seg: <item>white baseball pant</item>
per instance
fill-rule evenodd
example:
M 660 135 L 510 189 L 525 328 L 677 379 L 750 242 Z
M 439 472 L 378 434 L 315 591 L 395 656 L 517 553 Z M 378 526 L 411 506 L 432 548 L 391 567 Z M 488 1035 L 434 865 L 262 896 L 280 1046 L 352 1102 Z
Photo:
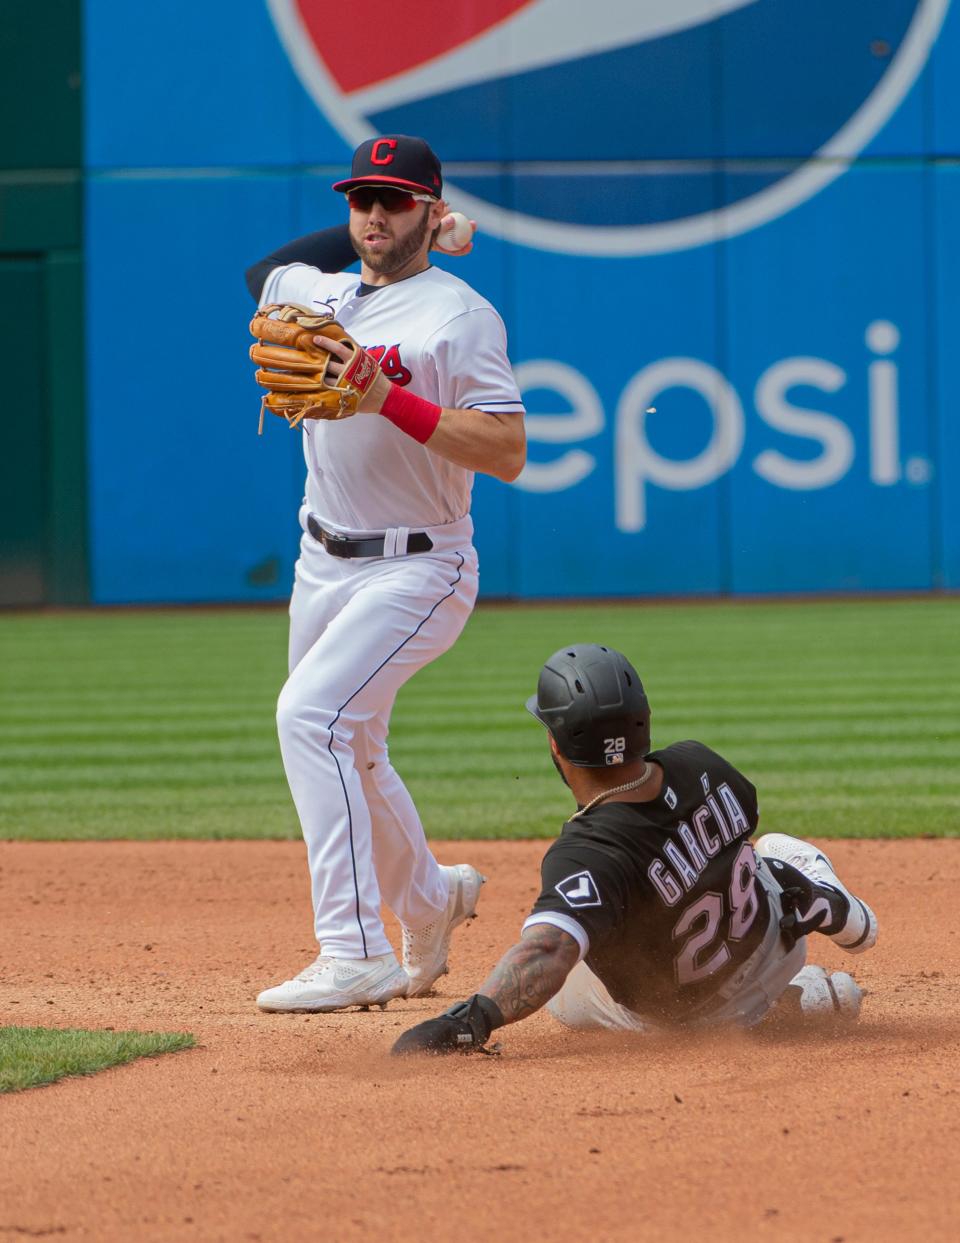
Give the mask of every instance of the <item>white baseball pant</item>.
M 307 846 L 316 936 L 324 955 L 355 960 L 385 954 L 391 950 L 380 915 L 381 898 L 405 926 L 416 929 L 428 924 L 447 903 L 447 882 L 429 848 L 413 801 L 389 759 L 386 742 L 394 699 L 403 682 L 454 644 L 472 610 L 478 589 L 477 555 L 471 543 L 472 524 L 469 518 L 427 530 L 434 544 L 432 552 L 391 557 L 344 559 L 331 556 L 311 535 L 303 535 L 290 608 L 289 675 L 278 700 L 277 723 L 284 766 Z

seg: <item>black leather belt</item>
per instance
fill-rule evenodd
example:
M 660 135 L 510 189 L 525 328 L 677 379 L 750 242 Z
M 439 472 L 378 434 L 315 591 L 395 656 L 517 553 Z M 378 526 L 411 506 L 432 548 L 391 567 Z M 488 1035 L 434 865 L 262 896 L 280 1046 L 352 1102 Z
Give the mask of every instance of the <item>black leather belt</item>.
M 307 526 L 310 534 L 333 556 L 344 558 L 384 557 L 385 536 L 380 536 L 361 539 L 353 539 L 328 531 L 321 526 L 312 513 L 307 520 Z M 433 542 L 425 532 L 411 532 L 407 537 L 406 553 L 428 552 L 434 547 Z

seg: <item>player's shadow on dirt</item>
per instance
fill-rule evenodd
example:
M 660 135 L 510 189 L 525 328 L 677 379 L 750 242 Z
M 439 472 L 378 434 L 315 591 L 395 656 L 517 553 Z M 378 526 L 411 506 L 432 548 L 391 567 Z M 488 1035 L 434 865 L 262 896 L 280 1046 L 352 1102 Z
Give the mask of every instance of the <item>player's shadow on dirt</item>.
M 728 1052 L 748 1054 L 757 1049 L 807 1050 L 850 1047 L 862 1052 L 901 1044 L 909 1048 L 958 1045 L 957 1024 L 950 1017 L 888 1016 L 865 1017 L 855 1023 L 790 1014 L 773 1015 L 754 1029 L 690 1029 L 660 1030 L 643 1033 L 606 1032 L 578 1032 L 558 1029 L 541 1032 L 539 1040 L 518 1047 L 503 1039 L 503 1059 L 530 1061 L 603 1058 L 627 1054 L 643 1057 L 645 1061 L 699 1059 L 707 1051 L 724 1047 Z
M 818 1021 L 792 1015 L 775 1015 L 748 1034 L 755 1042 L 766 1045 L 788 1042 L 795 1044 L 822 1044 L 826 1041 L 848 1043 L 854 1042 L 860 1047 L 872 1045 L 888 1045 L 892 1042 L 908 1044 L 913 1047 L 936 1045 L 956 1045 L 958 1041 L 958 1028 L 955 1020 L 947 1017 L 881 1015 L 864 1017 L 854 1023 L 826 1019 Z

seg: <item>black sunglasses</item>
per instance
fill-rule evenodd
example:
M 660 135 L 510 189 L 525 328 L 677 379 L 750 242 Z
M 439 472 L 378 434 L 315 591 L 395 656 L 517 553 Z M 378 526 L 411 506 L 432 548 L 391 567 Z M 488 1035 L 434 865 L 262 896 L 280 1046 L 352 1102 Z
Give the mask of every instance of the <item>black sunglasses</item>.
M 367 212 L 371 210 L 374 202 L 378 202 L 387 214 L 391 214 L 411 211 L 415 209 L 417 202 L 437 202 L 433 195 L 415 193 L 391 187 L 379 186 L 364 186 L 355 188 L 347 193 L 347 200 L 352 209 Z

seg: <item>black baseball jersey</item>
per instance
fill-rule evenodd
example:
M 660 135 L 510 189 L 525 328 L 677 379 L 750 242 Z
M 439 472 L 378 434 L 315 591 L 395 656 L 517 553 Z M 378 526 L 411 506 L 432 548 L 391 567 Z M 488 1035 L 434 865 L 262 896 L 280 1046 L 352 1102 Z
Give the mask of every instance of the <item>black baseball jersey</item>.
M 683 741 L 648 756 L 664 770 L 662 789 L 653 801 L 601 803 L 581 817 L 568 821 L 542 861 L 542 890 L 528 923 L 550 922 L 570 932 L 586 948 L 585 961 L 617 1002 L 650 1019 L 681 1021 L 708 1002 L 757 948 L 772 917 L 764 889 L 756 882 L 756 856 L 748 839 L 759 823 L 756 789 L 737 769 L 700 742 Z

